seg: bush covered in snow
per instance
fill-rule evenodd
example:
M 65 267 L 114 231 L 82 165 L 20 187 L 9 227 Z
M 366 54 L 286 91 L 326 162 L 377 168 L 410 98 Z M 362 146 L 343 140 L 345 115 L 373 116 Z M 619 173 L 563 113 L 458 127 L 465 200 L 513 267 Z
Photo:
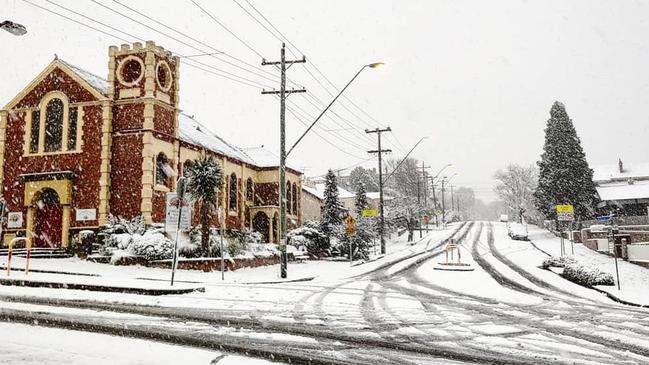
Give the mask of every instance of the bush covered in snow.
M 562 275 L 567 279 L 581 285 L 589 287 L 599 285 L 614 285 L 615 283 L 613 277 L 610 273 L 603 272 L 598 269 L 581 265 L 581 264 L 575 262 L 566 265 Z
M 328 256 L 329 254 L 327 238 L 326 234 L 321 231 L 319 222 L 306 222 L 304 226 L 292 230 L 287 233 L 288 242 L 289 244 L 298 248 L 304 247 L 309 254 L 314 257 Z
M 105 228 L 100 234 L 103 240 L 102 253 L 109 255 L 134 255 L 141 256 L 149 260 L 168 259 L 173 257 L 173 242 L 166 237 L 162 228 L 151 227 L 147 228 L 141 215 L 132 220 L 128 220 L 121 218 L 117 218 L 111 215 Z
M 566 256 L 562 257 L 550 256 L 552 257 L 548 257 L 542 262 L 541 266 L 543 269 L 547 269 L 550 267 L 557 267 L 562 268 L 566 266 L 568 264 L 572 264 L 577 262 L 572 258 Z

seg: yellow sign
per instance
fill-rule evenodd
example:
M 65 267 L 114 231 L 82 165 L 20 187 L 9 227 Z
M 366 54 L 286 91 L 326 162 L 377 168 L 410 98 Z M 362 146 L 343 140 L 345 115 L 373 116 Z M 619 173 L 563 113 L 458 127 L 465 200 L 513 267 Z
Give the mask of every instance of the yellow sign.
M 442 214 L 442 213 L 441 209 L 437 209 L 435 212 L 435 213 L 437 216 L 441 216 Z
M 348 235 L 354 235 L 355 233 L 355 227 L 356 219 L 354 218 L 350 215 L 348 215 L 346 219 L 345 217 L 345 222 L 346 226 L 345 230 Z
M 361 213 L 362 216 L 376 216 L 377 214 L 377 210 L 375 209 L 365 209 L 367 210 L 362 210 Z
M 573 205 L 556 205 L 556 212 L 559 213 L 574 213 L 574 209 Z

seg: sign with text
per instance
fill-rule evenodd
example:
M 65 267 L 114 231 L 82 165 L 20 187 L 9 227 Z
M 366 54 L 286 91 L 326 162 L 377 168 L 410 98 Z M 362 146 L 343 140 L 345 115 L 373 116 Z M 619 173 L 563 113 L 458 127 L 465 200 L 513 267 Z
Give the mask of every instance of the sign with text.
M 376 216 L 377 214 L 377 210 L 375 209 L 364 209 L 366 210 L 362 210 L 361 213 L 362 216 Z
M 557 219 L 560 221 L 574 221 L 574 207 L 571 205 L 566 204 L 564 205 L 556 205 Z
M 7 228 L 22 228 L 23 226 L 23 213 L 21 212 L 9 212 L 7 215 Z
M 81 209 L 77 208 L 76 210 L 75 208 L 75 220 L 78 221 L 91 221 L 96 220 L 96 209 Z
M 191 201 L 186 193 L 185 199 L 178 199 L 176 192 L 170 192 L 166 194 L 165 232 L 175 232 L 178 227 L 178 220 L 180 214 L 180 230 L 186 230 L 191 227 L 192 209 Z M 180 213 L 182 208 L 182 214 Z

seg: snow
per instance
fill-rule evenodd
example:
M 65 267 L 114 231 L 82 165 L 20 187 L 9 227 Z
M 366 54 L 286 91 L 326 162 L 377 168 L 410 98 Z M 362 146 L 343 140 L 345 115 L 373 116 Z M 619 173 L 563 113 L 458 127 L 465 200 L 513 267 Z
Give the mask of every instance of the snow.
M 85 81 L 91 86 L 103 95 L 108 96 L 108 81 L 102 77 L 101 77 L 79 67 L 71 64 L 63 60 L 59 59 L 60 62 L 69 68 L 81 78 Z
M 255 164 L 255 162 L 241 149 L 227 142 L 208 129 L 208 128 L 189 115 L 184 113 L 178 113 L 179 135 L 180 140 L 194 145 L 199 146 L 226 156 L 234 158 L 244 163 Z
M 245 148 L 242 150 L 255 162 L 257 166 L 264 168 L 279 167 L 279 155 L 271 151 L 263 146 L 259 147 L 255 147 Z M 287 162 L 287 167 L 297 171 L 299 171 L 299 169 Z
M 592 166 L 593 172 L 593 180 L 596 182 L 600 182 L 609 181 L 613 179 L 626 180 L 630 178 L 638 179 L 639 178 L 649 178 L 649 163 L 623 163 L 623 172 L 619 172 L 619 164 L 598 165 Z
M 96 365 L 120 364 L 125 365 L 170 365 L 185 364 L 254 365 L 278 364 L 275 362 L 232 355 L 219 352 L 166 344 L 130 338 L 125 338 L 102 334 L 84 332 L 72 330 L 65 330 L 11 323 L 0 323 L 0 342 L 2 349 L 0 353 L 0 363 L 28 365 L 56 365 L 60 364 L 77 365 L 91 364 Z M 217 363 L 212 361 L 220 358 Z
M 632 184 L 628 184 L 628 182 L 620 182 L 601 184 L 596 187 L 598 193 L 601 199 L 607 201 L 637 199 L 644 199 L 649 198 L 649 180 L 644 181 L 636 181 Z

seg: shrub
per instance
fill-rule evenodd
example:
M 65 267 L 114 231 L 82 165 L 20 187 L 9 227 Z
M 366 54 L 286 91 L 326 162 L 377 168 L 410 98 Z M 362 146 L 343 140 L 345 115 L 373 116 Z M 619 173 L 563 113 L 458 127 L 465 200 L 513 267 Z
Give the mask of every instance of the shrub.
M 298 248 L 302 245 L 312 257 L 318 257 L 326 255 L 330 255 L 330 251 L 327 249 L 328 245 L 327 236 L 321 231 L 319 222 L 307 222 L 304 226 L 292 230 L 287 233 L 288 243 Z
M 595 268 L 584 266 L 576 262 L 566 264 L 562 275 L 567 279 L 581 285 L 589 287 L 599 285 L 614 285 L 615 283 L 613 277 L 610 273 L 603 272 Z
M 566 266 L 568 264 L 576 263 L 576 261 L 572 258 L 566 256 L 562 257 L 550 256 L 552 257 L 548 257 L 542 262 L 541 266 L 543 269 L 547 269 L 550 267 L 557 267 L 562 268 Z

